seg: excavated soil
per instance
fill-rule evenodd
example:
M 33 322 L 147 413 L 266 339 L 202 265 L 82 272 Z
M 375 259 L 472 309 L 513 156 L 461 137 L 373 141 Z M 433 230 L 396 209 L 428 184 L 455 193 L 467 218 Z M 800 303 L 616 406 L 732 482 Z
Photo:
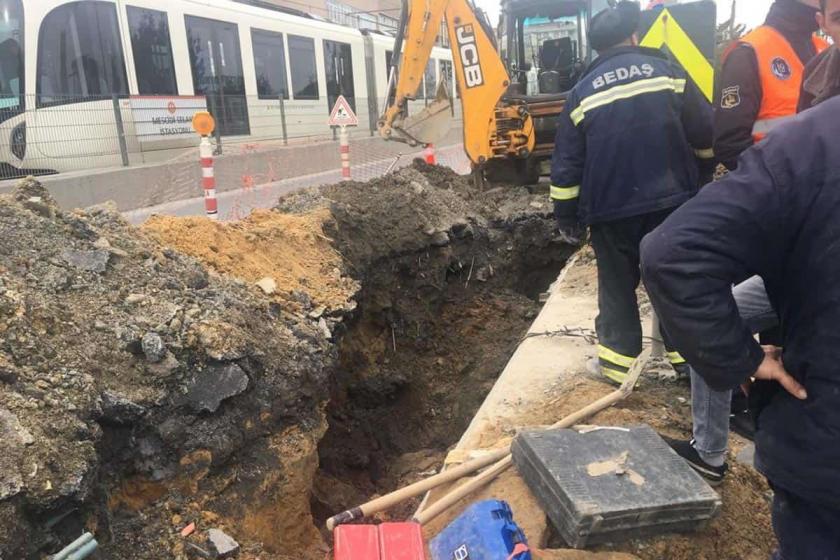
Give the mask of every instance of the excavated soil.
M 5 445 L 0 460 L 0 558 L 41 558 L 60 549 L 86 528 L 102 543 L 97 557 L 129 560 L 198 558 L 209 528 L 221 528 L 241 544 L 240 560 L 324 559 L 330 538 L 319 529 L 327 516 L 437 471 L 539 310 L 538 297 L 555 277 L 572 250 L 555 239 L 547 195 L 513 187 L 482 192 L 449 170 L 420 163 L 368 183 L 345 183 L 303 191 L 280 200 L 277 208 L 229 225 L 200 219 L 156 217 L 139 229 L 129 226 L 109 206 L 63 213 L 35 181 L 25 181 L 12 197 L 0 197 L 0 429 Z M 538 549 L 536 559 L 602 560 L 764 558 L 772 545 L 766 484 L 752 468 L 737 466 L 723 485 L 724 513 L 702 533 L 632 543 L 596 554 Z M 646 422 L 671 435 L 688 434 L 688 387 L 647 377 L 639 393 L 592 420 L 601 424 Z M 557 387 L 540 410 L 523 411 L 522 425 L 546 424 L 611 389 L 583 373 L 573 386 Z M 475 498 L 497 493 L 525 512 L 534 499 L 512 470 Z M 413 511 L 415 500 L 377 518 L 404 519 Z M 577 287 L 593 294 L 591 261 Z M 519 521 L 527 530 L 545 522 L 540 513 Z M 196 530 L 186 538 L 179 533 L 192 522 Z
M 128 224 L 107 205 L 82 212 L 62 212 L 39 183 L 27 179 L 12 196 L 0 197 L 0 428 L 4 448 L 0 458 L 0 557 L 17 559 L 40 558 L 63 547 L 88 528 L 101 540 L 101 558 L 140 559 L 184 558 L 185 543 L 176 532 L 191 521 L 233 532 L 250 547 L 260 531 L 241 523 L 252 512 L 282 501 L 285 513 L 304 519 L 309 514 L 308 485 L 318 464 L 312 455 L 326 427 L 323 408 L 328 398 L 327 384 L 338 353 L 317 324 L 285 309 L 238 279 L 209 273 L 201 263 L 155 242 Z M 322 541 L 312 524 L 288 523 L 274 528 L 277 540 L 294 539 L 311 547 Z
M 443 169 L 419 165 L 366 184 L 353 183 L 309 190 L 282 201 L 278 210 L 258 213 L 242 223 L 223 225 L 204 220 L 155 218 L 141 230 L 128 225 L 109 206 L 63 213 L 35 180 L 23 183 L 12 197 L 0 197 L 0 333 L 0 427 L 7 450 L 0 459 L 0 557 L 38 559 L 63 547 L 85 529 L 95 532 L 103 558 L 132 559 L 193 558 L 211 528 L 221 529 L 239 541 L 243 559 L 322 558 L 327 546 L 315 522 L 335 509 L 434 468 L 492 384 L 538 308 L 536 298 L 567 259 L 570 248 L 554 240 L 547 196 L 515 188 L 481 195 L 467 181 Z M 179 532 L 193 522 L 196 530 L 184 539 Z M 336 487 L 354 494 L 341 503 Z
M 256 211 L 242 221 L 227 224 L 215 222 L 202 218 L 175 218 L 163 216 L 152 216 L 141 228 L 161 243 L 199 260 L 215 271 L 254 283 L 269 278 L 267 291 L 277 301 L 297 309 L 309 300 L 315 308 L 322 306 L 330 310 L 342 309 L 358 290 L 357 282 L 343 274 L 344 261 L 324 232 L 324 222 L 329 219 L 329 210 L 324 209 L 303 215 L 291 215 L 267 211 Z

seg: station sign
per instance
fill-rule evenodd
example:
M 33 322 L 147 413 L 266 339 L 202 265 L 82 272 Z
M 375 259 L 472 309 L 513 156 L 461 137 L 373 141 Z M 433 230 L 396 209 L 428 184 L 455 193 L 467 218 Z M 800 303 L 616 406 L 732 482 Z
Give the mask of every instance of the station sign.
M 167 140 L 192 139 L 196 136 L 192 124 L 196 113 L 207 111 L 206 98 L 202 96 L 130 96 L 130 102 L 136 133 L 140 143 Z

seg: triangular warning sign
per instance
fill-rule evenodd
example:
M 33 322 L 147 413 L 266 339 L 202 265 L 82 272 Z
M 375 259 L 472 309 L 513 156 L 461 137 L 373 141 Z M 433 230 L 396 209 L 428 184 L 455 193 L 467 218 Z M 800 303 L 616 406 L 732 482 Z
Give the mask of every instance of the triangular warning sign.
M 347 100 L 343 96 L 339 96 L 335 104 L 332 109 L 328 123 L 330 126 L 358 126 L 358 119 Z

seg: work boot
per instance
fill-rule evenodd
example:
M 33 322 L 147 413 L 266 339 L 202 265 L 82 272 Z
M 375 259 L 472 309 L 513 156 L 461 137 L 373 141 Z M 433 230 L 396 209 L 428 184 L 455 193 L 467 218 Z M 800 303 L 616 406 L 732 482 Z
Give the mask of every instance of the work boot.
M 662 435 L 667 444 L 712 486 L 717 486 L 722 483 L 729 468 L 727 462 L 718 467 L 711 465 L 704 461 L 699 453 L 694 446 L 695 442 L 693 439 L 688 441 L 674 439 Z
M 626 379 L 628 374 L 617 369 L 604 367 L 601 363 L 599 358 L 596 357 L 589 360 L 586 365 L 586 368 L 589 373 L 596 376 L 602 377 L 612 384 L 619 386 L 623 384 Z

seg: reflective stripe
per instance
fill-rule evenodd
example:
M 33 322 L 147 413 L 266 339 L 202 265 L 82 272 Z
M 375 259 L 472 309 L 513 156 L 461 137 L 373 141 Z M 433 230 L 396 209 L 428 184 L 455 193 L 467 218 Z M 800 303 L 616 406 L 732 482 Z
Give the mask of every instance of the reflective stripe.
M 795 118 L 795 115 L 780 117 L 769 119 L 757 120 L 754 124 L 752 131 L 752 135 L 765 135 L 777 127 Z
M 598 357 L 611 363 L 622 367 L 629 368 L 633 365 L 636 357 L 633 357 L 622 355 L 600 344 L 598 346 Z
M 711 147 L 707 149 L 695 149 L 694 152 L 697 157 L 701 159 L 711 159 L 715 157 L 714 151 Z
M 601 366 L 601 371 L 602 375 L 615 382 L 621 384 L 627 379 L 628 373 L 615 370 Z
M 664 76 L 637 81 L 615 87 L 607 91 L 593 95 L 582 100 L 579 106 L 570 113 L 571 120 L 577 126 L 584 118 L 586 113 L 595 109 L 611 103 L 644 94 L 662 91 L 673 91 L 677 93 L 683 93 L 686 86 L 686 80 Z
M 681 364 L 686 362 L 684 358 L 677 352 L 668 352 L 667 355 L 669 360 L 671 364 Z
M 572 200 L 579 197 L 580 186 L 578 185 L 566 187 L 562 187 L 551 185 L 550 190 L 550 198 L 553 200 L 557 200 L 561 201 Z

